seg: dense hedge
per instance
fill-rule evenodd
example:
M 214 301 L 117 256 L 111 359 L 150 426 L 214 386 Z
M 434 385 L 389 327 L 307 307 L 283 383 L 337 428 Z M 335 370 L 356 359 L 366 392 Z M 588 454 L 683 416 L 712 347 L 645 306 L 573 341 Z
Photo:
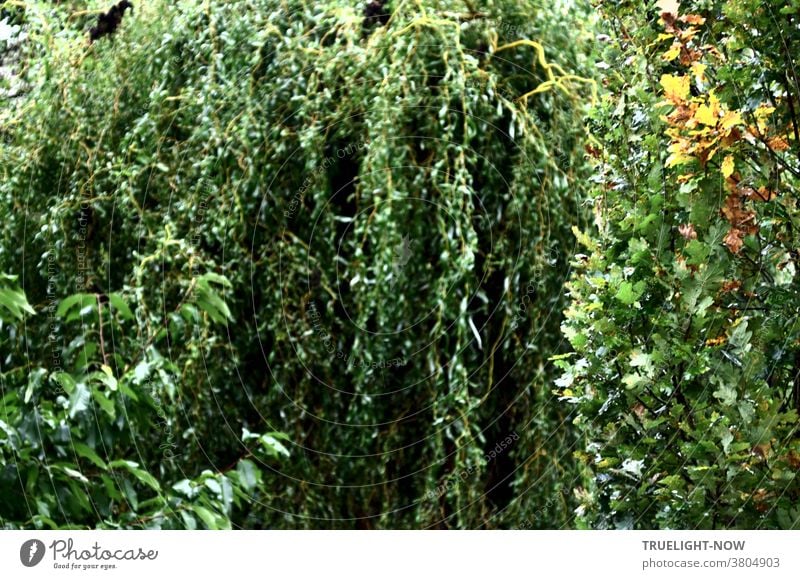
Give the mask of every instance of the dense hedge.
M 9 527 L 490 527 L 572 525 L 573 439 L 565 425 L 570 410 L 551 395 L 554 372 L 548 357 L 562 350 L 559 328 L 572 225 L 581 225 L 585 138 L 579 116 L 593 94 L 582 53 L 588 9 L 515 0 L 490 0 L 477 8 L 457 1 L 393 2 L 384 15 L 365 22 L 362 2 L 296 2 L 290 14 L 279 0 L 200 1 L 139 2 L 113 35 L 89 44 L 86 32 L 106 4 L 29 2 L 6 7 L 29 34 L 20 71 L 29 91 L 2 112 L 0 159 L 1 271 L 18 276 L 2 283 L 17 307 L 5 309 L 0 340 L 0 524 Z M 26 315 L 21 289 L 36 313 Z
M 573 261 L 580 269 L 570 284 L 572 302 L 564 329 L 575 350 L 560 361 L 565 370 L 558 383 L 561 396 L 579 413 L 575 423 L 584 438 L 578 455 L 585 466 L 586 490 L 581 508 L 585 525 L 622 528 L 800 528 L 800 442 L 797 431 L 800 402 L 800 288 L 797 277 L 800 176 L 800 84 L 797 57 L 800 46 L 800 5 L 796 0 L 674 1 L 601 3 L 607 28 L 604 84 L 608 92 L 594 114 L 594 132 L 604 135 L 604 148 L 592 151 L 598 157 L 594 206 L 598 230 L 582 237 L 585 252 Z

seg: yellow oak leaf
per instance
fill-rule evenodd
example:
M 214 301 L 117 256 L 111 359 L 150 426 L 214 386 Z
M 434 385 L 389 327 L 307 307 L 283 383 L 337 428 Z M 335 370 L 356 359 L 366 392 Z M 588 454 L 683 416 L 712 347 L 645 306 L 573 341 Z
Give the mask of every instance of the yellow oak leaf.
M 674 152 L 666 159 L 665 166 L 668 168 L 679 165 L 688 163 L 692 161 L 694 157 L 678 152 Z
M 729 111 L 722 118 L 720 126 L 723 131 L 728 131 L 734 127 L 743 123 L 743 120 L 739 112 L 733 111 Z
M 776 108 L 762 104 L 757 107 L 753 114 L 755 118 L 758 131 L 753 134 L 766 134 L 769 129 L 769 118 L 774 112 Z
M 721 168 L 722 175 L 726 178 L 732 176 L 735 166 L 734 159 L 732 155 L 727 155 L 723 161 Z
M 708 126 L 716 126 L 718 120 L 716 116 L 712 107 L 704 104 L 698 107 L 694 117 L 695 120 Z
M 691 71 L 694 76 L 697 83 L 701 83 L 705 82 L 705 71 L 708 67 L 706 65 L 701 63 L 696 62 L 691 65 Z
M 719 116 L 721 110 L 720 105 L 720 100 L 716 94 L 715 90 L 711 89 L 709 92 L 709 105 L 716 116 Z M 703 66 L 703 70 L 705 70 L 706 66 Z
M 674 43 L 669 50 L 662 55 L 662 59 L 668 62 L 676 59 L 680 55 L 680 51 L 681 47 L 680 43 Z
M 776 111 L 775 107 L 767 106 L 762 103 L 757 107 L 753 113 L 756 119 L 761 119 L 766 118 Z
M 688 76 L 674 76 L 665 74 L 662 75 L 660 83 L 664 89 L 665 95 L 670 101 L 676 104 L 683 103 L 689 95 L 690 89 Z

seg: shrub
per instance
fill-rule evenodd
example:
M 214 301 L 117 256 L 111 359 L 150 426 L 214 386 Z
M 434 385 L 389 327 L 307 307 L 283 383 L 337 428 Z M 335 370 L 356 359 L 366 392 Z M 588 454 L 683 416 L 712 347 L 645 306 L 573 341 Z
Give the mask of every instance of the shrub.
M 797 3 L 750 1 L 697 1 L 678 2 L 603 4 L 610 37 L 605 51 L 607 96 L 594 115 L 595 131 L 605 138 L 598 156 L 593 202 L 598 228 L 588 234 L 578 234 L 586 252 L 573 260 L 580 270 L 569 285 L 572 300 L 564 327 L 574 351 L 559 361 L 564 370 L 557 392 L 575 408 L 584 448 L 577 454 L 585 466 L 584 525 L 623 528 L 797 528 L 800 522 L 798 474 L 800 455 L 797 427 L 800 407 L 797 256 L 799 160 L 798 117 L 800 94 L 794 57 L 800 36 Z

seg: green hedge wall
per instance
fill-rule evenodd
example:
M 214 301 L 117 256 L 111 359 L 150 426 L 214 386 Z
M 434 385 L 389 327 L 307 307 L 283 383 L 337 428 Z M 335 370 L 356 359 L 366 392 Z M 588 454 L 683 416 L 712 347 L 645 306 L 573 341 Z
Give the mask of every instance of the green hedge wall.
M 572 261 L 578 270 L 569 287 L 572 299 L 563 328 L 574 349 L 559 362 L 565 370 L 557 385 L 563 398 L 576 412 L 586 492 L 580 510 L 584 526 L 620 528 L 798 528 L 800 524 L 800 442 L 797 432 L 800 403 L 800 338 L 797 264 L 800 170 L 798 54 L 800 6 L 798 2 L 741 0 L 736 2 L 694 1 L 602 2 L 607 27 L 603 102 L 593 111 L 593 132 L 603 135 L 603 147 L 596 150 L 596 187 L 592 197 L 597 227 L 581 237 L 584 252 Z

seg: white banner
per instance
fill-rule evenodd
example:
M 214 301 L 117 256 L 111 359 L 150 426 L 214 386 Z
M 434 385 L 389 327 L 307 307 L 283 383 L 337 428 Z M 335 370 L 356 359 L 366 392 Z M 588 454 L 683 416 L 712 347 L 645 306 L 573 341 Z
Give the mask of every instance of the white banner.
M 778 531 L 664 531 L 660 532 L 518 531 L 239 531 L 228 532 L 188 531 L 6 531 L 0 532 L 0 578 L 78 577 L 99 576 L 116 579 L 150 577 L 309 577 L 353 579 L 396 578 L 426 579 L 432 577 L 491 579 L 499 576 L 510 578 L 568 576 L 595 578 L 674 577 L 676 573 L 694 577 L 746 577 L 771 578 L 800 576 L 800 532 Z

